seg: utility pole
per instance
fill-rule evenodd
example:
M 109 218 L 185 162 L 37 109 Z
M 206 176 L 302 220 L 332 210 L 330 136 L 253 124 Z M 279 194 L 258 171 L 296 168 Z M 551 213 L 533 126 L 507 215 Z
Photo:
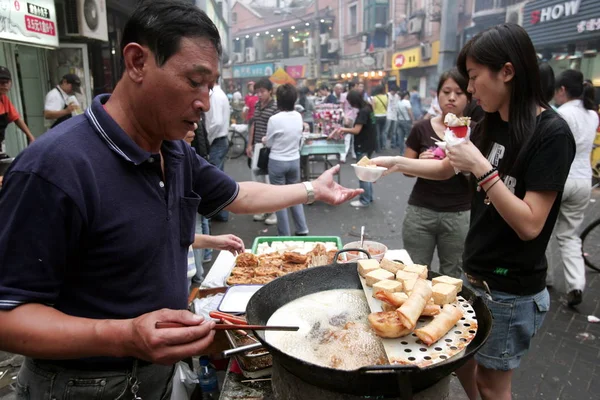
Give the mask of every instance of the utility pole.
M 458 20 L 459 9 L 457 0 L 442 0 L 442 8 L 441 15 L 442 17 L 440 29 L 440 46 L 438 68 L 438 75 L 439 75 L 455 66 L 457 55 L 457 42 Z
M 321 75 L 321 58 L 320 29 L 319 6 L 319 0 L 314 0 L 315 10 L 315 18 L 316 42 L 315 40 L 316 46 L 316 75 L 317 81 Z

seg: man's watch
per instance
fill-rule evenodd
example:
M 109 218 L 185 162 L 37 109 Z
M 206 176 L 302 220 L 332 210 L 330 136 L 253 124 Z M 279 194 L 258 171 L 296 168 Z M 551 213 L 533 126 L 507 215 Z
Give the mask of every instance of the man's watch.
M 315 199 L 315 195 L 314 190 L 312 183 L 308 181 L 304 181 L 303 183 L 306 189 L 307 193 L 307 202 L 304 204 L 310 204 L 314 203 Z

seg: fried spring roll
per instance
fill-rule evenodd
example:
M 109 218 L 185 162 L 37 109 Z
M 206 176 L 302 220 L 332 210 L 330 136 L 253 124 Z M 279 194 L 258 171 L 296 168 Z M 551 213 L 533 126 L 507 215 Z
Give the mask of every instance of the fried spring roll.
M 405 336 L 411 333 L 413 329 L 407 329 L 402 323 L 397 312 L 395 311 L 371 313 L 368 317 L 371 326 L 379 337 L 386 338 L 397 338 Z
M 422 328 L 414 330 L 414 333 L 418 336 L 420 340 L 428 346 L 430 346 L 448 333 L 463 316 L 462 312 L 459 308 L 449 304 L 446 304 L 442 309 L 441 313 L 435 317 L 430 323 Z
M 440 313 L 442 308 L 438 305 L 432 304 L 427 304 L 423 310 L 421 316 L 434 316 Z M 384 302 L 382 304 L 382 310 L 385 311 L 394 311 L 398 309 L 399 308 L 395 306 Z
M 406 301 L 397 311 L 402 322 L 405 327 L 411 330 L 415 328 L 418 319 L 421 315 L 432 295 L 432 290 L 426 280 L 418 279 L 410 295 Z

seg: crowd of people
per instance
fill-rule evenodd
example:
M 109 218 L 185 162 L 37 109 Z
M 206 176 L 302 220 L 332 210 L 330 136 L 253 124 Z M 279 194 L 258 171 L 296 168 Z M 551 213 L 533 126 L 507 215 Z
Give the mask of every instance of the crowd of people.
M 287 209 L 291 209 L 296 236 L 309 233 L 302 205 L 320 201 L 336 206 L 351 200 L 354 207 L 369 207 L 373 200 L 373 186 L 360 181 L 360 189 L 346 189 L 333 181 L 338 165 L 311 182 L 300 182 L 300 138 L 316 102 L 337 103 L 346 110 L 344 123 L 331 136 L 344 139 L 352 158 L 370 157 L 392 180 L 397 172 L 416 178 L 403 223 L 403 243 L 414 261 L 429 264 L 437 248 L 442 273 L 458 277 L 486 303 L 494 318 L 491 334 L 476 356 L 456 372 L 470 399 L 511 399 L 511 380 L 550 307 L 545 250 L 553 233 L 559 240 L 571 306 L 581 303 L 585 282 L 579 246 L 574 236 L 590 196 L 589 154 L 600 121 L 591 88 L 579 71 L 564 70 L 555 79 L 547 68 L 539 66 L 534 47 L 523 27 L 505 23 L 475 35 L 461 50 L 456 67 L 442 74 L 432 94 L 435 99 L 425 113 L 416 87 L 407 93 L 394 86 L 375 88 L 369 96 L 361 83 L 318 87 L 319 101 L 313 101 L 307 89 L 287 84 L 275 88 L 267 78 L 250 83 L 245 99 L 239 92 L 230 99 L 219 86 L 220 33 L 205 13 L 187 2 L 158 0 L 141 3 L 125 26 L 120 50 L 125 71 L 113 94 L 98 96 L 84 114 L 65 119 L 23 151 L 9 168 L 0 196 L 0 350 L 27 356 L 16 381 L 19 389 L 33 398 L 65 396 L 73 382 L 86 381 L 77 397 L 90 399 L 101 384 L 105 396 L 116 398 L 126 393 L 146 399 L 159 399 L 169 394 L 174 362 L 202 353 L 212 342 L 214 324 L 187 311 L 189 280 L 203 278 L 199 262 L 211 258 L 203 248 L 244 252 L 243 242 L 234 235 L 211 236 L 205 226 L 210 218 L 228 219 L 226 212 L 254 215 L 255 220 L 276 224 L 279 235 L 292 235 Z M 238 183 L 224 173 L 225 144 L 234 98 L 241 116 L 249 122 L 248 148 L 252 181 Z M 446 139 L 445 116 L 472 116 L 470 141 L 439 147 Z M 65 77 L 51 98 L 78 86 Z M 1 94 L 8 122 L 19 120 Z M 182 328 L 157 329 L 157 322 L 181 323 Z M 4 69 L 0 68 L 0 89 L 10 87 Z M 57 111 L 47 116 L 60 119 L 69 113 Z M 396 153 L 375 154 L 386 149 L 388 142 Z

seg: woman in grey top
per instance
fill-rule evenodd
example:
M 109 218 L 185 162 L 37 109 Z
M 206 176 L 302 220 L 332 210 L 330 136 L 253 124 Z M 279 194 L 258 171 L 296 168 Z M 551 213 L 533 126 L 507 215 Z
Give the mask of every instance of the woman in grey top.
M 299 97 L 297 103 L 303 108 L 302 115 L 302 119 L 303 123 L 307 123 L 310 128 L 310 132 L 314 132 L 314 119 L 313 114 L 315 109 L 315 105 L 312 99 L 308 98 L 309 91 L 308 87 L 302 87 L 299 91 Z

